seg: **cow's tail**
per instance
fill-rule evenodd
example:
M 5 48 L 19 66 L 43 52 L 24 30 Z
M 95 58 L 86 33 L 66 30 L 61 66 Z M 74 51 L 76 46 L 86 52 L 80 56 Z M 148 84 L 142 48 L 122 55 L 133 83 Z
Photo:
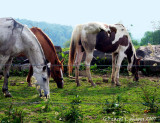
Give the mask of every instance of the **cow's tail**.
M 83 26 L 79 25 L 78 26 L 77 25 L 73 31 L 71 39 L 70 47 L 69 54 L 68 69 L 69 76 L 72 74 L 73 66 L 75 59 L 76 55 L 76 51 L 78 44 L 79 39 L 80 41 L 81 35 L 80 37 L 81 33 L 81 27 Z

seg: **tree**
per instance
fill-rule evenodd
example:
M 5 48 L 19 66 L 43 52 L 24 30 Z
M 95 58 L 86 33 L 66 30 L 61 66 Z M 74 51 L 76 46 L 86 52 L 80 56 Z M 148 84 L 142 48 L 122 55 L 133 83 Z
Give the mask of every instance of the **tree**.
M 155 45 L 160 44 L 160 21 L 155 22 L 157 21 L 155 21 L 150 22 L 152 23 L 152 26 L 154 31 L 149 31 L 145 32 L 144 36 L 141 40 L 140 46 L 141 45 L 147 45 L 149 43 L 153 45 Z
M 138 46 L 139 44 L 140 43 L 136 40 L 132 40 L 133 44 L 133 45 Z
M 160 30 L 157 30 L 152 32 L 150 31 L 145 32 L 144 36 L 141 40 L 140 46 L 141 45 L 142 46 L 143 45 L 147 45 L 149 43 L 153 45 L 155 45 L 160 44 Z
M 140 44 L 141 46 L 144 45 L 148 45 L 148 43 L 151 43 L 152 45 L 153 39 L 153 33 L 149 31 L 145 32 L 144 36 L 141 40 Z

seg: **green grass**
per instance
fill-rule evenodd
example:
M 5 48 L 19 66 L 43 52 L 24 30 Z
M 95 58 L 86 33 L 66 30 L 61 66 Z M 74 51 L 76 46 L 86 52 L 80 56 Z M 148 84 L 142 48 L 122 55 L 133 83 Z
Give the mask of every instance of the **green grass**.
M 141 103 L 145 103 L 142 98 L 143 94 L 141 87 L 145 87 L 146 89 L 151 91 L 156 89 L 157 96 L 160 95 L 160 90 L 159 88 L 160 82 L 156 82 L 152 81 L 147 78 L 141 78 L 139 82 L 133 82 L 131 77 L 121 76 L 120 81 L 122 85 L 121 87 L 116 87 L 112 84 L 109 76 L 109 83 L 102 83 L 102 76 L 93 75 L 93 81 L 98 85 L 95 87 L 91 87 L 90 83 L 88 83 L 86 78 L 82 77 L 80 82 L 81 86 L 76 88 L 76 84 L 74 80 L 67 77 L 64 78 L 65 84 L 64 89 L 58 89 L 55 83 L 51 78 L 50 83 L 50 87 L 51 91 L 49 104 L 45 98 L 40 98 L 37 91 L 35 87 L 27 87 L 27 83 L 25 77 L 11 77 L 10 76 L 9 90 L 13 97 L 11 98 L 5 98 L 2 92 L 0 92 L 0 121 L 6 116 L 5 112 L 9 110 L 12 103 L 13 108 L 24 112 L 24 122 L 28 123 L 37 122 L 64 122 L 59 120 L 59 115 L 67 110 L 71 107 L 71 103 L 77 94 L 81 100 L 81 104 L 79 104 L 79 108 L 83 116 L 82 122 L 92 123 L 93 122 L 99 123 L 100 122 L 110 122 L 109 118 L 116 117 L 111 114 L 107 114 L 103 113 L 103 109 L 105 105 L 106 99 L 110 102 L 112 102 L 114 98 L 120 97 L 120 102 L 123 107 L 128 113 L 124 114 L 124 123 L 132 119 L 141 118 L 157 117 L 160 117 L 160 113 L 144 113 L 148 108 Z M 159 107 L 160 98 L 158 97 L 156 102 Z M 2 88 L 3 80 L 0 80 L 0 88 Z M 10 85 L 11 82 L 16 82 L 15 86 Z M 49 107 L 48 106 L 46 110 L 46 106 L 47 102 Z M 25 82 L 24 83 L 19 82 Z
M 140 46 L 141 45 L 134 45 L 135 49 L 137 50 Z

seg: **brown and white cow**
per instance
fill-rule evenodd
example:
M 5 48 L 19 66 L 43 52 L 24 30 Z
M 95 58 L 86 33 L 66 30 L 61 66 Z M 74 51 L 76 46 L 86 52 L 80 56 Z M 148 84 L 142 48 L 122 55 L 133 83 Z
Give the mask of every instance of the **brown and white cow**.
M 139 59 L 137 59 L 135 49 L 133 45 L 130 37 L 129 34 L 125 28 L 122 24 L 109 25 L 101 23 L 93 22 L 95 23 L 89 23 L 85 24 L 77 25 L 73 31 L 71 40 L 69 56 L 69 64 L 68 62 L 69 70 L 69 76 L 72 72 L 74 61 L 75 63 L 75 73 L 77 86 L 80 86 L 79 80 L 78 75 L 79 77 L 79 66 L 81 62 L 84 51 L 86 54 L 85 64 L 86 66 L 86 74 L 88 78 L 88 80 L 91 84 L 92 86 L 96 86 L 95 85 L 92 80 L 90 70 L 90 64 L 93 57 L 93 53 L 94 49 L 107 53 L 112 53 L 112 76 L 111 74 L 112 82 L 114 83 L 118 86 L 120 86 L 119 79 L 119 72 L 121 64 L 124 58 L 127 57 L 128 61 L 128 68 L 127 66 L 128 71 L 131 71 L 134 75 L 134 80 L 138 81 L 139 77 L 138 76 L 138 71 Z

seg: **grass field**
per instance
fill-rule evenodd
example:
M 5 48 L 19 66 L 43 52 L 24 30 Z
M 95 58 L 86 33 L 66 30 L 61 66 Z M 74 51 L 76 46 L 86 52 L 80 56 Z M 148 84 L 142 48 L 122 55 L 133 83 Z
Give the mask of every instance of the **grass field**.
M 13 97 L 11 98 L 5 98 L 0 91 L 0 121 L 8 121 L 12 121 L 16 117 L 23 117 L 23 122 L 27 123 L 38 122 L 66 122 L 66 119 L 64 118 L 68 112 L 74 112 L 73 115 L 77 115 L 79 120 L 78 122 L 83 122 L 90 123 L 94 122 L 98 123 L 102 122 L 132 122 L 136 121 L 138 122 L 142 121 L 151 122 L 158 121 L 160 117 L 160 90 L 159 88 L 160 82 L 157 77 L 141 77 L 140 82 L 133 82 L 132 77 L 126 76 L 121 76 L 120 81 L 122 85 L 121 87 L 116 87 L 112 85 L 109 76 L 109 82 L 107 83 L 102 82 L 102 76 L 93 75 L 93 79 L 97 86 L 92 88 L 87 81 L 85 77 L 81 77 L 81 87 L 76 87 L 74 79 L 64 77 L 65 83 L 64 89 L 58 89 L 56 85 L 52 79 L 50 81 L 50 88 L 51 90 L 50 99 L 40 98 L 37 91 L 35 87 L 28 87 L 26 82 L 25 77 L 10 77 L 9 90 Z M 0 82 L 0 88 L 2 88 L 3 82 L 3 78 Z M 71 104 L 71 102 L 76 102 L 77 99 L 80 104 Z M 75 106 L 77 110 L 73 108 Z

